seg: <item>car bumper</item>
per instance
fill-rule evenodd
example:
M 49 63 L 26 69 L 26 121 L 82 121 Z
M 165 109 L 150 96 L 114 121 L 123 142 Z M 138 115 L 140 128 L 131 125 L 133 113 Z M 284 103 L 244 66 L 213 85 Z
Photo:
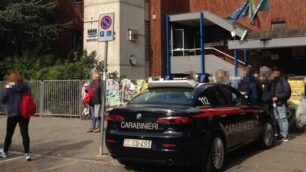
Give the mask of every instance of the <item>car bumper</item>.
M 112 156 L 122 162 L 129 162 L 144 163 L 166 165 L 188 165 L 193 164 L 198 162 L 199 158 L 199 147 L 198 149 L 191 134 L 187 133 L 178 133 L 170 135 L 160 134 L 156 134 L 158 133 L 148 135 L 144 134 L 141 135 L 133 133 L 116 132 L 106 132 L 106 144 L 109 151 Z M 152 149 L 135 148 L 123 147 L 124 139 L 137 139 L 152 140 Z M 177 146 L 170 148 L 166 148 L 162 146 L 164 144 L 174 144 Z M 108 142 L 110 140 L 114 141 L 112 143 Z

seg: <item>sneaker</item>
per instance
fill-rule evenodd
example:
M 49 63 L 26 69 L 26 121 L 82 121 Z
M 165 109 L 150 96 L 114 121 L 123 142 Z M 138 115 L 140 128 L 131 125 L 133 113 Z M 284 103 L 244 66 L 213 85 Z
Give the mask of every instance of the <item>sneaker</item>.
M 93 130 L 94 133 L 98 133 L 102 131 L 98 128 L 98 129 Z
M 93 132 L 94 130 L 95 129 L 91 128 L 86 132 Z
M 285 137 L 281 140 L 284 142 L 288 142 L 289 141 L 288 137 Z
M 0 157 L 5 158 L 7 158 L 7 153 L 4 152 L 3 148 L 1 148 L 0 151 Z
M 31 155 L 28 153 L 25 154 L 25 158 L 27 161 L 31 161 L 32 159 L 31 160 Z

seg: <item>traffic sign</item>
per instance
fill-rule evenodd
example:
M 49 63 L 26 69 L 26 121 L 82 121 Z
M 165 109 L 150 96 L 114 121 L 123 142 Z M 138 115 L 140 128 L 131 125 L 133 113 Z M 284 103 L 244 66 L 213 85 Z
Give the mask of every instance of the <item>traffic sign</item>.
M 108 13 L 106 14 L 101 14 L 99 17 L 99 27 L 98 25 L 99 31 L 99 35 L 98 33 L 99 38 L 98 41 L 101 42 L 110 41 L 114 40 L 114 28 L 113 30 L 114 22 L 114 13 Z

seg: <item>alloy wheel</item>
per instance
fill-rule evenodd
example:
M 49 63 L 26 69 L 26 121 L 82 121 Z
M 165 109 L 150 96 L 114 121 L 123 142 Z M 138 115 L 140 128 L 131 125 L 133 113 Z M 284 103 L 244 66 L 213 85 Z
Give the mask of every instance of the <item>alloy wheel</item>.
M 213 164 L 216 169 L 221 169 L 223 165 L 224 161 L 224 146 L 223 141 L 220 137 L 216 137 L 213 142 L 212 145 L 211 156 L 212 160 L 211 158 Z

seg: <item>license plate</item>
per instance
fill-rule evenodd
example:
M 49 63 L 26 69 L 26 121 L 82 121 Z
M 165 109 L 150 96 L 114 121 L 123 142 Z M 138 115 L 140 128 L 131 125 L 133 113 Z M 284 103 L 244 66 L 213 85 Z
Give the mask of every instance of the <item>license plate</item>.
M 151 149 L 152 143 L 152 141 L 150 140 L 146 140 L 130 139 L 124 139 L 124 141 L 123 146 L 126 147 L 138 148 Z

